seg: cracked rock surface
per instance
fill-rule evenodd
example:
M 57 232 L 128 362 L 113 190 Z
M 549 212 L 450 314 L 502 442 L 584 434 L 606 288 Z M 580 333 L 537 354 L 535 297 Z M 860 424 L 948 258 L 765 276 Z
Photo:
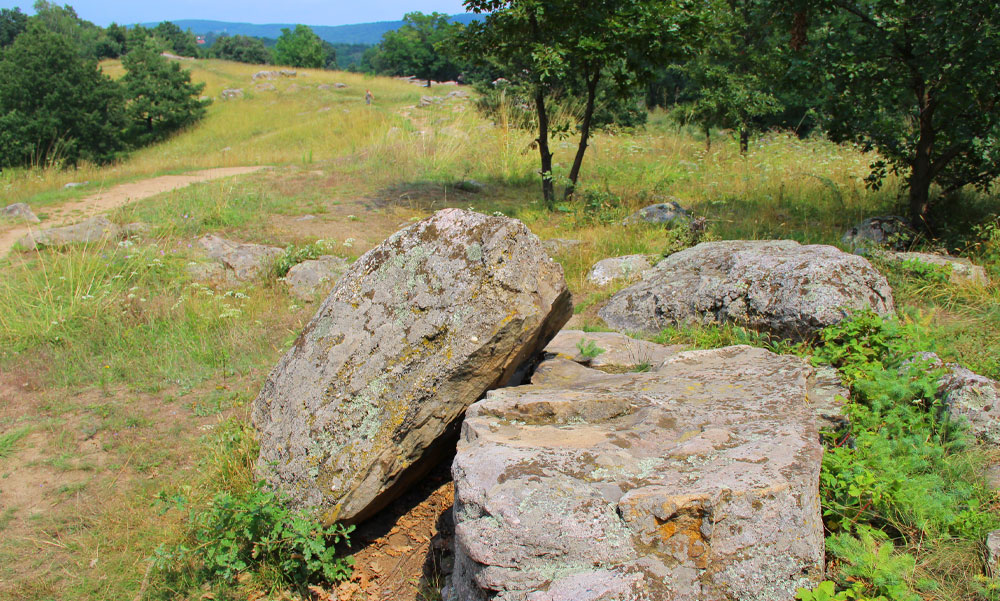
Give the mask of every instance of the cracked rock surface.
M 284 490 L 299 505 L 319 508 L 326 521 L 358 522 L 373 514 L 439 460 L 465 409 L 490 389 L 518 381 L 525 367 L 571 316 L 570 296 L 559 265 L 547 257 L 540 242 L 521 221 L 448 208 L 397 233 L 359 258 L 339 281 L 295 343 L 270 374 L 252 409 L 261 444 L 259 468 L 268 481 Z

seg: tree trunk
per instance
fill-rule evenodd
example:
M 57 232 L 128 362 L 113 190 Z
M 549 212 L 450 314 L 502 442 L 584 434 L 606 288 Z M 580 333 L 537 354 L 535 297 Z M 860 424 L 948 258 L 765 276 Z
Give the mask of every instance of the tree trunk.
M 706 124 L 704 125 L 705 141 L 705 149 L 707 153 L 711 151 L 711 130 L 710 126 Z
M 601 71 L 600 66 L 596 67 L 592 76 L 587 78 L 587 103 L 581 126 L 581 132 L 577 152 L 569 176 L 570 184 L 565 188 L 564 199 L 570 198 L 574 192 L 588 143 L 596 101 L 596 93 Z
M 748 152 L 749 146 L 749 131 L 745 128 L 741 128 L 739 134 L 740 132 L 740 152 L 741 156 L 746 156 Z
M 544 91 L 540 84 L 535 90 L 535 101 L 539 127 L 539 134 L 537 140 L 541 162 L 541 171 L 544 203 L 550 207 L 554 201 L 554 188 L 552 178 L 552 154 L 549 149 L 548 138 L 548 130 L 549 124 L 545 104 Z
M 927 214 L 929 206 L 929 189 L 932 182 L 934 173 L 932 169 L 932 155 L 936 134 L 933 124 L 934 105 L 927 96 L 922 80 L 916 80 L 914 89 L 920 109 L 919 120 L 919 137 L 917 142 L 909 180 L 909 200 L 910 218 L 914 227 L 920 229 L 928 229 Z
M 432 81 L 430 80 L 432 79 L 428 79 L 427 82 L 426 86 L 427 88 L 431 88 Z

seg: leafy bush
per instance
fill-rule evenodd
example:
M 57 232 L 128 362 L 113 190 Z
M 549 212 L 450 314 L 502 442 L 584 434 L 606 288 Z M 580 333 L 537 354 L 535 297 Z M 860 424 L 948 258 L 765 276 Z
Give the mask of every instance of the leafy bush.
M 301 586 L 316 581 L 337 582 L 350 576 L 353 558 L 337 556 L 337 543 L 348 543 L 348 534 L 354 529 L 337 524 L 323 527 L 309 512 L 290 510 L 285 498 L 262 483 L 258 483 L 245 495 L 223 492 L 218 493 L 203 511 L 191 509 L 189 514 L 190 540 L 169 550 L 162 546 L 157 551 L 157 562 L 160 568 L 168 568 L 193 560 L 199 564 L 200 570 L 208 580 L 231 581 L 242 573 L 270 567 L 292 584 Z M 180 496 L 169 499 L 180 508 L 186 504 L 185 497 Z
M 292 245 L 288 245 L 285 249 L 283 254 L 274 261 L 271 270 L 271 274 L 275 277 L 284 277 L 293 266 L 308 260 L 314 260 L 324 255 L 329 254 L 329 244 L 323 240 L 319 240 L 314 243 L 299 247 Z

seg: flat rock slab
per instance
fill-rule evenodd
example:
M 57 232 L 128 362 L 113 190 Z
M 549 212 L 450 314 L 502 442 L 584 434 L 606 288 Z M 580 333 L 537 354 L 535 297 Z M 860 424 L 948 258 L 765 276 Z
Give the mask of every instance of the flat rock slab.
M 947 255 L 921 252 L 886 252 L 881 255 L 890 260 L 898 262 L 913 261 L 947 269 L 950 281 L 955 284 L 964 284 L 969 283 L 982 286 L 989 286 L 990 280 L 984 268 L 972 263 L 969 259 Z
M 650 373 L 609 375 L 577 365 L 574 369 L 592 372 L 568 387 L 554 381 L 492 391 L 468 410 L 452 471 L 455 480 L 456 564 L 444 598 L 451 601 L 741 600 L 758 601 L 793 598 L 798 587 L 810 588 L 823 578 L 824 543 L 818 490 L 822 453 L 815 416 L 802 400 L 808 396 L 811 369 L 799 359 L 749 347 L 678 353 Z
M 223 265 L 226 269 L 231 270 L 233 275 L 237 280 L 244 281 L 252 279 L 263 273 L 283 252 L 280 248 L 256 244 L 238 242 L 229 240 L 211 234 L 203 237 L 198 240 L 199 245 L 205 250 L 209 258 Z
M 358 522 L 373 514 L 442 457 L 466 408 L 492 388 L 518 381 L 527 365 L 571 316 L 570 296 L 560 266 L 546 255 L 539 241 L 521 221 L 449 208 L 398 232 L 357 260 L 334 288 L 291 349 L 272 371 L 253 406 L 253 421 L 260 433 L 259 469 L 269 482 L 285 491 L 297 505 L 318 508 L 326 521 Z
M 562 330 L 552 340 L 544 351 L 598 369 L 613 371 L 629 371 L 644 367 L 648 369 L 659 366 L 669 357 L 686 349 L 680 345 L 665 346 L 614 332 L 586 332 L 579 330 Z M 589 347 L 599 353 L 591 357 L 581 350 Z
M 348 267 L 347 261 L 340 257 L 325 255 L 317 259 L 304 261 L 292 267 L 285 277 L 291 295 L 301 300 L 312 301 L 318 289 L 325 284 L 327 290 L 332 289 L 333 285 L 344 273 Z
M 607 258 L 599 261 L 593 265 L 586 277 L 587 281 L 598 286 L 606 286 L 617 281 L 629 281 L 640 279 L 644 273 L 653 268 L 648 256 L 639 254 Z
M 826 245 L 801 245 L 794 241 L 727 241 L 702 243 L 669 256 L 644 275 L 642 281 L 615 294 L 597 314 L 614 329 L 653 334 L 668 326 L 687 323 L 708 324 L 728 322 L 794 339 L 808 338 L 824 327 L 837 323 L 854 311 L 871 310 L 881 315 L 891 314 L 895 309 L 892 292 L 885 278 L 865 259 Z
M 40 219 L 34 214 L 26 203 L 15 203 L 0 209 L 0 218 L 4 218 L 10 220 L 31 223 L 40 223 Z
M 95 216 L 76 224 L 60 227 L 30 232 L 17 241 L 17 246 L 25 249 L 32 250 L 48 246 L 64 246 L 78 244 L 98 243 L 102 240 L 116 238 L 122 234 L 122 229 L 103 216 Z

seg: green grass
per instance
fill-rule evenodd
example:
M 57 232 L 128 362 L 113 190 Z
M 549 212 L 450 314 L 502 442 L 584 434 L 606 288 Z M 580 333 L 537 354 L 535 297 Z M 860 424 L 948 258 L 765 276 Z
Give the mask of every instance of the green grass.
M 2 434 L 0 434 L 0 459 L 4 459 L 10 456 L 14 452 L 18 442 L 31 432 L 32 428 L 28 425 Z

